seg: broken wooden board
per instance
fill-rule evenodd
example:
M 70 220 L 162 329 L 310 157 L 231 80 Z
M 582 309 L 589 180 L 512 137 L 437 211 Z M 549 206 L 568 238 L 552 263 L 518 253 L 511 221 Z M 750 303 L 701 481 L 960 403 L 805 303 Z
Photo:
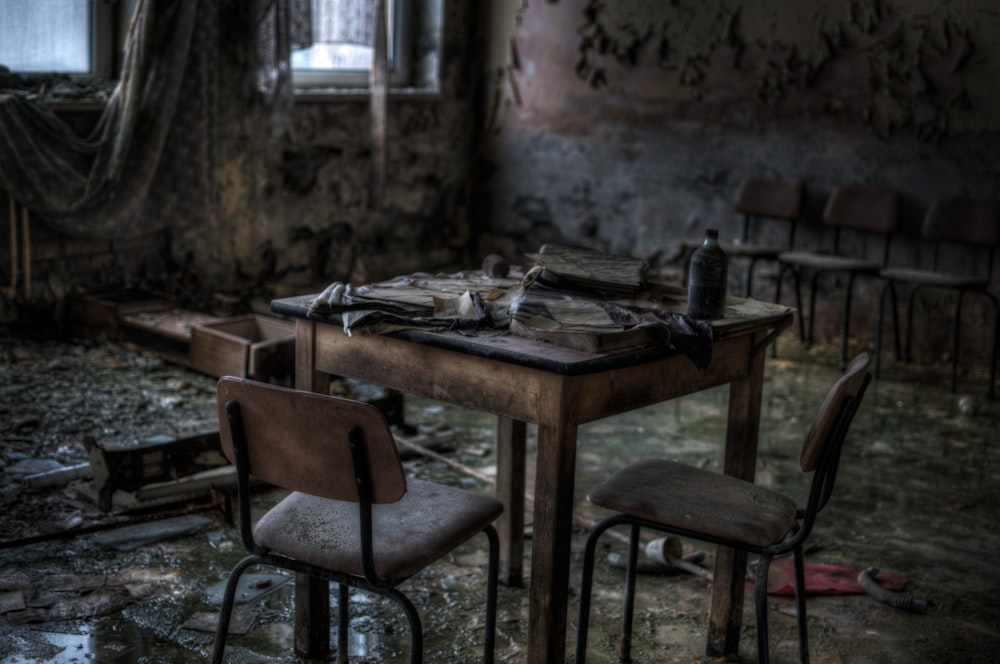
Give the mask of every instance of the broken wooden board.
M 176 440 L 171 436 L 151 436 L 142 441 L 108 442 L 86 441 L 98 507 L 108 513 L 121 498 L 113 499 L 118 492 L 142 502 L 136 494 L 151 485 L 170 483 L 176 485 L 176 492 L 160 491 L 156 498 L 179 498 L 193 491 L 208 495 L 211 486 L 177 485 L 178 480 L 206 471 L 230 466 L 222 452 L 218 431 Z

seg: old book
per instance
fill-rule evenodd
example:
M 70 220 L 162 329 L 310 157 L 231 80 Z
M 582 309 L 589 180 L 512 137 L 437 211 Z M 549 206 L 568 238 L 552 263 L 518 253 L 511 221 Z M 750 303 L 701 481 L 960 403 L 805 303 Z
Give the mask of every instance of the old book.
M 526 254 L 542 269 L 536 280 L 554 288 L 609 296 L 628 297 L 636 295 L 643 286 L 646 264 L 642 259 L 624 255 L 614 254 L 584 248 L 555 245 L 544 245 L 537 254 Z

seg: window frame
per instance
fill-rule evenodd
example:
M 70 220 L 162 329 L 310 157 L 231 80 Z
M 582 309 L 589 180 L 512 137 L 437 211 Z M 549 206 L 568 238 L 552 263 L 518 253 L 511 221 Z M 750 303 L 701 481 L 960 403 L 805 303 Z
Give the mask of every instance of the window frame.
M 412 3 L 401 0 L 389 0 L 393 14 L 392 33 L 387 35 L 389 56 L 388 60 L 389 80 L 390 87 L 407 86 L 411 79 L 411 57 L 415 25 Z M 313 70 L 297 69 L 291 65 L 292 84 L 295 89 L 308 92 L 317 89 L 362 89 L 369 87 L 370 75 L 370 67 L 362 69 L 342 69 Z
M 89 67 L 86 71 L 48 70 L 25 70 L 11 69 L 11 72 L 20 76 L 33 78 L 57 75 L 69 77 L 73 79 L 111 79 L 117 77 L 117 72 L 113 70 L 116 65 L 116 46 L 122 42 L 122 36 L 117 29 L 115 7 L 108 3 L 88 0 Z M 135 1 L 120 4 L 123 15 L 127 6 L 133 8 Z
M 440 64 L 443 58 L 444 42 L 444 0 L 389 0 L 406 13 L 393 26 L 397 47 L 407 59 L 405 72 L 401 67 L 389 72 L 389 96 L 435 99 L 441 94 L 441 79 Z M 309 103 L 320 103 L 332 101 L 362 101 L 368 99 L 370 91 L 370 75 L 367 69 L 355 74 L 354 84 L 334 83 L 321 83 L 303 84 L 302 77 L 292 72 L 292 86 L 296 102 Z

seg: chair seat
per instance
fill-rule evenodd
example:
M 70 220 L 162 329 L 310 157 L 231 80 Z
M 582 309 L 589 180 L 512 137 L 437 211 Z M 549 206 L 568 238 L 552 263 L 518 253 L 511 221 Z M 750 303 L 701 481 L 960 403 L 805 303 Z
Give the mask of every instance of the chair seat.
M 797 506 L 793 500 L 769 489 L 722 474 L 667 460 L 653 459 L 638 462 L 620 470 L 590 493 L 588 499 L 597 506 L 673 527 L 697 532 L 762 548 L 782 541 L 796 523 Z
M 821 271 L 834 271 L 864 273 L 878 273 L 881 267 L 878 262 L 862 259 L 829 254 L 798 251 L 782 252 L 779 256 L 779 260 L 784 263 L 808 268 Z
M 373 544 L 375 569 L 379 576 L 396 581 L 406 579 L 446 554 L 494 521 L 502 512 L 503 504 L 492 496 L 409 478 L 405 496 L 397 502 L 373 505 Z M 360 531 L 358 503 L 339 501 L 293 492 L 261 518 L 254 528 L 254 538 L 263 548 L 316 566 L 362 576 L 360 538 L 343 535 Z
M 741 256 L 757 258 L 767 258 L 776 259 L 787 248 L 774 246 L 739 243 L 720 243 L 724 252 L 731 256 Z
M 880 274 L 884 278 L 903 283 L 920 284 L 932 287 L 978 289 L 987 288 L 989 284 L 987 279 L 970 275 L 961 275 L 941 273 L 927 270 L 896 268 L 883 269 Z

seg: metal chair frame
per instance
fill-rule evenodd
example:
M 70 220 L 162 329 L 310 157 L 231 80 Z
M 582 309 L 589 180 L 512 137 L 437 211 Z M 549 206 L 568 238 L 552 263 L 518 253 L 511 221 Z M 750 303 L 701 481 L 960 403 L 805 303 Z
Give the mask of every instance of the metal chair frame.
M 826 506 L 833 492 L 843 446 L 850 426 L 872 377 L 867 370 L 855 395 L 846 395 L 839 408 L 834 425 L 824 445 L 815 469 L 806 506 L 796 511 L 796 523 L 785 539 L 766 546 L 756 546 L 747 542 L 719 537 L 623 513 L 612 515 L 599 522 L 590 533 L 585 546 L 576 649 L 576 664 L 585 664 L 586 659 L 595 551 L 601 535 L 610 528 L 628 524 L 630 531 L 625 578 L 626 583 L 619 661 L 631 662 L 632 633 L 639 537 L 640 529 L 645 528 L 746 551 L 760 555 L 755 572 L 754 601 L 757 629 L 758 662 L 769 662 L 767 611 L 767 587 L 770 564 L 775 557 L 792 553 L 795 573 L 795 595 L 800 661 L 808 664 L 809 658 L 806 618 L 803 544 L 811 532 L 818 513 Z M 851 365 L 853 371 L 863 356 L 866 369 L 869 359 L 862 353 Z
M 888 263 L 894 233 L 898 225 L 898 194 L 888 189 L 863 186 L 845 186 L 834 189 L 824 211 L 824 223 L 833 228 L 832 253 L 801 251 L 784 252 L 778 257 L 781 264 L 778 279 L 780 300 L 780 286 L 787 272 L 793 279 L 801 342 L 809 344 L 814 341 L 815 307 L 820 277 L 829 274 L 847 274 L 841 336 L 841 351 L 838 366 L 842 371 L 846 366 L 855 280 L 862 276 L 876 278 Z M 881 260 L 876 261 L 842 256 L 841 249 L 842 233 L 845 228 L 857 234 L 880 237 L 882 242 Z M 852 198 L 882 198 L 883 214 L 856 213 Z M 808 322 L 807 331 L 803 314 L 801 287 L 803 273 L 811 271 Z
M 348 662 L 349 602 L 349 586 L 390 598 L 401 607 L 409 624 L 411 664 L 423 662 L 423 635 L 421 618 L 415 606 L 397 587 L 409 578 L 391 579 L 382 577 L 376 572 L 373 539 L 373 486 L 370 458 L 364 432 L 357 426 L 350 427 L 347 436 L 358 498 L 363 577 L 322 567 L 266 550 L 255 541 L 250 506 L 251 465 L 240 402 L 232 400 L 225 403 L 225 411 L 232 438 L 232 446 L 237 471 L 239 527 L 243 544 L 250 553 L 232 568 L 225 590 L 214 645 L 213 664 L 222 664 L 235 595 L 240 577 L 249 566 L 267 565 L 338 583 L 338 663 Z M 484 650 L 484 662 L 492 663 L 494 653 L 499 564 L 499 539 L 494 526 L 488 525 L 482 530 L 489 542 Z
M 894 348 L 897 359 L 912 362 L 912 334 L 916 299 L 921 292 L 931 290 L 955 292 L 955 307 L 952 321 L 950 390 L 954 393 L 957 388 L 963 302 L 967 294 L 981 296 L 991 304 L 993 309 L 993 327 L 992 346 L 987 394 L 990 399 L 995 398 L 995 385 L 1000 337 L 1000 302 L 995 294 L 989 290 L 993 278 L 995 248 L 1000 242 L 1000 208 L 995 203 L 968 199 L 947 199 L 935 203 L 929 208 L 922 227 L 922 237 L 932 243 L 932 261 L 929 269 L 909 269 L 885 268 L 879 273 L 883 280 L 877 313 L 874 375 L 879 378 L 885 301 L 886 294 L 890 296 L 892 305 Z M 941 250 L 948 245 L 979 250 L 986 258 L 985 276 L 966 276 L 942 272 L 939 268 Z M 905 357 L 900 346 L 899 324 L 896 284 L 911 284 L 906 309 Z

